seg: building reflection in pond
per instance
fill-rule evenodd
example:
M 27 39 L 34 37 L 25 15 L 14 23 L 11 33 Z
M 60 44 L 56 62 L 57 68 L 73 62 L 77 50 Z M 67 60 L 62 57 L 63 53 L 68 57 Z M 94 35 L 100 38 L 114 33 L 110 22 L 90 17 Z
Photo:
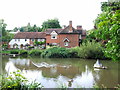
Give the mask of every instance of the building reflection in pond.
M 63 66 L 57 65 L 53 67 L 39 67 L 39 68 L 32 64 L 34 63 L 29 59 L 19 59 L 21 58 L 13 59 L 9 58 L 9 60 L 6 65 L 5 68 L 6 71 L 8 72 L 17 71 L 15 70 L 19 69 L 23 72 L 25 77 L 29 79 L 28 80 L 32 81 L 36 80 L 36 81 L 41 83 L 44 87 L 55 88 L 55 87 L 57 88 L 63 86 L 67 86 L 73 88 L 85 87 L 89 88 L 87 87 L 91 87 L 93 86 L 95 82 L 93 77 L 92 70 L 91 72 L 86 64 L 85 68 L 85 72 L 80 71 L 80 69 L 74 66 Z M 48 65 L 47 63 L 46 65 Z M 69 68 L 66 68 L 67 67 Z

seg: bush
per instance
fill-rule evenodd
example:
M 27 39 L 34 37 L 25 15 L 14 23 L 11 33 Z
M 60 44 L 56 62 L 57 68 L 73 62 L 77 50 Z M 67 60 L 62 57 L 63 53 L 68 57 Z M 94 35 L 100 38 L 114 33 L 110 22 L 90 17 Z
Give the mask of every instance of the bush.
M 19 54 L 19 51 L 17 50 L 12 50 L 11 49 L 10 54 Z
M 42 51 L 41 57 L 54 58 L 67 58 L 71 57 L 68 49 L 60 47 L 54 47 L 46 49 L 43 53 Z
M 97 43 L 93 41 L 92 42 L 88 42 L 84 43 L 79 47 L 74 48 L 74 50 L 78 52 L 78 56 L 81 58 L 88 59 L 104 59 L 105 57 L 104 56 L 103 49 L 100 44 L 101 43 Z
M 39 88 L 37 87 L 42 88 L 43 87 L 40 83 L 34 82 L 27 84 L 29 81 L 22 75 L 20 70 L 16 71 L 18 72 L 13 72 L 8 76 L 4 76 L 6 75 L 2 76 L 2 81 L 0 87 L 3 89 L 9 89 L 13 90 L 11 89 L 18 90 L 20 89 L 23 90 L 21 89 L 25 90 L 23 89 L 34 88 Z
M 28 55 L 28 51 L 26 50 L 19 50 L 19 54 L 22 55 Z
M 30 56 L 41 56 L 42 51 L 40 50 L 31 50 L 29 53 Z
M 78 51 L 74 48 L 70 48 L 69 52 L 70 58 L 79 58 L 78 53 Z
M 28 49 L 34 49 L 34 46 L 28 46 Z

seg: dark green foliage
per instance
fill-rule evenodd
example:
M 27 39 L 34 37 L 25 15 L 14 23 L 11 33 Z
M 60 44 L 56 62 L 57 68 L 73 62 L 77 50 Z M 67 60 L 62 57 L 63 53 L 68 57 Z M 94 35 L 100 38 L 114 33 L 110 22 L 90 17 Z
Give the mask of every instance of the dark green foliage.
M 3 50 L 8 49 L 8 45 L 6 44 L 2 44 L 2 48 L 3 48 L 5 49 Z
M 11 49 L 10 54 L 19 54 L 19 50 L 12 50 Z
M 43 22 L 42 27 L 43 31 L 45 31 L 45 29 L 52 28 L 61 28 L 60 24 L 59 23 L 58 19 L 48 19 L 48 20 Z
M 40 50 L 31 50 L 29 53 L 30 56 L 41 56 L 42 51 Z
M 36 41 L 34 43 L 36 46 L 45 44 L 45 41 L 38 41 L 40 42 Z
M 50 48 L 46 50 L 44 52 L 43 51 L 41 55 L 42 57 L 53 58 L 67 58 L 71 57 L 68 49 L 59 47 L 54 47 Z
M 105 11 L 110 11 L 108 12 L 113 11 L 120 10 L 120 1 L 118 2 L 102 2 L 101 10 L 107 12 Z
M 85 43 L 81 43 L 83 44 L 79 47 L 75 47 L 74 50 L 78 52 L 78 56 L 81 58 L 88 59 L 105 59 L 103 51 L 103 49 L 99 43 L 91 42 L 87 42 Z
M 19 54 L 24 56 L 28 55 L 28 51 L 26 50 L 19 50 Z
M 28 46 L 28 49 L 34 49 L 34 46 Z

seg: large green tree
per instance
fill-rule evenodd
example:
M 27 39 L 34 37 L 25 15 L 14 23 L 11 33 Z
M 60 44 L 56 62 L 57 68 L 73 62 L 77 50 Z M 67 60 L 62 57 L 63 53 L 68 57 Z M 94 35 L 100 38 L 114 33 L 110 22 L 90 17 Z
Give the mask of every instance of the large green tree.
M 97 30 L 95 30 L 96 37 L 103 40 L 107 40 L 108 41 L 105 46 L 106 47 L 105 50 L 105 55 L 110 58 L 114 60 L 120 60 L 120 2 L 103 2 L 101 7 L 102 13 L 98 15 L 98 16 L 95 21 L 95 25 L 97 28 Z
M 42 27 L 43 30 L 50 28 L 61 28 L 60 24 L 59 23 L 58 19 L 48 19 L 48 20 L 43 22 Z

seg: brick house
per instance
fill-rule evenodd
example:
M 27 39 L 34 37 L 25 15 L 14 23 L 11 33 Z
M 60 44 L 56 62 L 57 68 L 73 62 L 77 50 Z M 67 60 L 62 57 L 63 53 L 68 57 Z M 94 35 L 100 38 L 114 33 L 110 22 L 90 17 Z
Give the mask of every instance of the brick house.
M 77 26 L 77 29 L 73 28 L 72 25 L 72 21 L 69 21 L 69 25 L 63 29 L 47 29 L 46 34 L 46 44 L 49 45 L 56 45 L 62 47 L 71 48 L 72 47 L 79 46 L 83 38 L 84 40 L 86 36 L 86 30 L 84 30 L 83 31 L 82 26 Z
M 62 47 L 70 48 L 73 47 L 80 46 L 81 41 L 84 39 L 85 39 L 86 35 L 86 30 L 84 30 L 83 31 L 82 26 L 77 26 L 77 28 L 76 29 L 72 27 L 72 21 L 69 21 L 69 25 L 63 29 L 48 29 L 44 32 L 19 32 L 16 34 L 15 35 L 14 39 L 12 39 L 9 43 L 10 48 L 23 48 L 27 45 L 34 46 L 34 41 L 46 41 L 45 47 L 47 45 L 54 45 Z

